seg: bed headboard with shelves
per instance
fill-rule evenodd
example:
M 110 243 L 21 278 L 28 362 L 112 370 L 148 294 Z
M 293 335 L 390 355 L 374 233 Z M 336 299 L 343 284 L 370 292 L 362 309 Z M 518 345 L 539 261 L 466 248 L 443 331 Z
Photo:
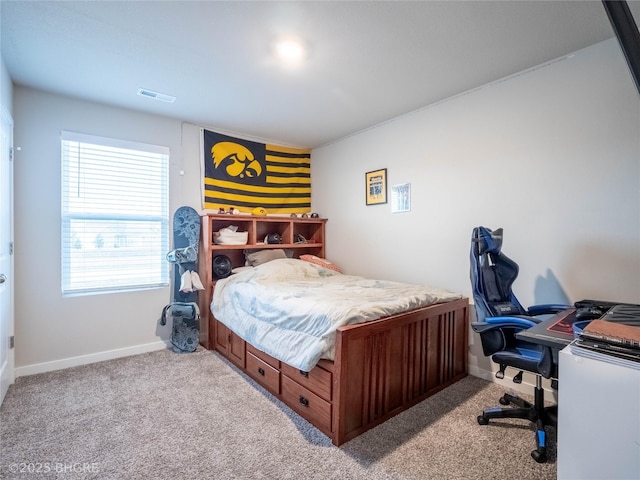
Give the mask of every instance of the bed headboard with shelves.
M 245 250 L 282 249 L 295 258 L 307 254 L 325 257 L 325 226 L 327 219 L 278 216 L 263 216 L 220 214 L 208 214 L 202 216 L 202 223 L 198 257 L 198 270 L 205 289 L 199 293 L 199 305 L 201 317 L 200 328 L 200 343 L 210 350 L 213 346 L 210 329 L 210 306 L 216 280 L 212 266 L 213 258 L 218 255 L 224 255 L 230 259 L 233 268 L 245 265 Z M 221 244 L 214 243 L 214 235 L 222 229 L 235 225 L 238 232 L 247 232 L 247 243 L 239 245 Z M 281 244 L 265 244 L 265 236 L 276 232 L 281 237 Z

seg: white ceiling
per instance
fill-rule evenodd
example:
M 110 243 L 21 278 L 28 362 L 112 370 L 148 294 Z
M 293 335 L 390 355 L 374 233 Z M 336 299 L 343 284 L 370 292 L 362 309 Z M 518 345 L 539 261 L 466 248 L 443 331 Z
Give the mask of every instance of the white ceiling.
M 254 139 L 304 147 L 316 147 L 469 90 L 560 57 L 614 36 L 600 1 L 257 1 L 0 1 L 2 55 L 11 78 L 17 84 L 112 105 L 173 117 L 184 121 Z M 295 35 L 304 40 L 310 52 L 299 68 L 285 68 L 271 57 L 272 43 L 281 35 Z M 178 97 L 174 104 L 165 103 L 136 95 L 140 87 Z M 632 6 L 635 14 L 640 4 Z

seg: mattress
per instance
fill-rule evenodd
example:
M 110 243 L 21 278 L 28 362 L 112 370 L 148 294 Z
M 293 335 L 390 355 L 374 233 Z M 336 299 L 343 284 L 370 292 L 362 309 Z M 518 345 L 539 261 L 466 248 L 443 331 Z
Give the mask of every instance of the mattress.
M 370 321 L 421 307 L 462 298 L 462 294 L 439 288 L 343 274 L 303 260 L 286 258 L 274 260 L 217 281 L 211 306 L 213 316 L 250 344 L 276 358 L 302 371 L 310 371 L 321 358 L 333 360 L 335 347 L 335 334 L 338 327 Z

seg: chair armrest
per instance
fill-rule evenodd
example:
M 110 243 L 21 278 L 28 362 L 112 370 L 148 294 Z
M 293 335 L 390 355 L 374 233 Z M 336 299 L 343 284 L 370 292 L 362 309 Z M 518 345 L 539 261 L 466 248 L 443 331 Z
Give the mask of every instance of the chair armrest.
M 486 317 L 484 322 L 476 322 L 472 323 L 473 330 L 480 333 L 496 329 L 507 328 L 513 328 L 523 330 L 530 328 L 536 325 L 536 322 L 526 318 L 513 316 L 503 316 L 499 317 Z
M 527 310 L 528 315 L 533 315 L 554 314 L 572 308 L 570 305 L 556 304 L 543 304 L 539 305 L 530 306 Z
M 485 322 L 489 323 L 503 327 L 514 326 L 519 326 L 523 328 L 530 328 L 534 326 L 538 323 L 535 319 L 531 319 L 519 316 L 501 316 L 497 317 L 486 317 Z

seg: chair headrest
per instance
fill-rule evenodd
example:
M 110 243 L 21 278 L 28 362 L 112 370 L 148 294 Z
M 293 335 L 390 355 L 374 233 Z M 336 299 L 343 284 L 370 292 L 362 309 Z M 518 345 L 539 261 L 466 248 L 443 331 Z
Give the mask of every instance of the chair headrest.
M 501 250 L 503 239 L 503 228 L 499 228 L 493 231 L 485 227 L 477 227 L 477 232 L 478 232 L 476 240 L 478 243 L 478 253 L 481 255 L 487 253 L 499 254 Z

